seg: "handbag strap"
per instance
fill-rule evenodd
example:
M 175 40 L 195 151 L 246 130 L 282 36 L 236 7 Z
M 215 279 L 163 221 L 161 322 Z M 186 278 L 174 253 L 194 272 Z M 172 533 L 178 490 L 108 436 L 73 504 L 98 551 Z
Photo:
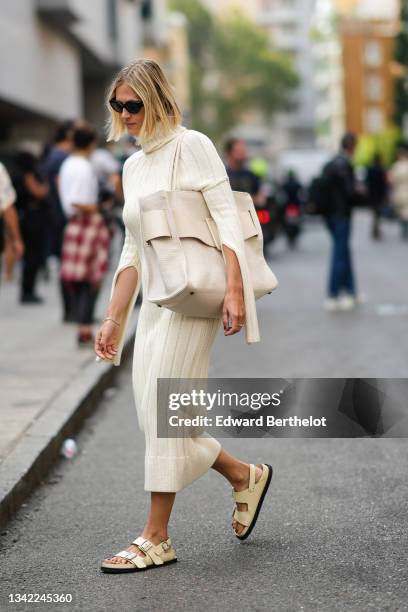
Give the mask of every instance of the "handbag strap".
M 181 146 L 184 135 L 187 130 L 183 130 L 178 139 L 177 138 L 177 143 L 175 149 L 171 165 L 170 188 L 172 191 L 176 189 L 177 172 L 181 151 Z

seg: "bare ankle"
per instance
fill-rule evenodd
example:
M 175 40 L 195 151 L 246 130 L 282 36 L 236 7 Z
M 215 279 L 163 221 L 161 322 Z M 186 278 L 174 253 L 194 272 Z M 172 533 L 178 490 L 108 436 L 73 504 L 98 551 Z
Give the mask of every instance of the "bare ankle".
M 143 530 L 142 537 L 143 537 L 151 541 L 157 541 L 161 542 L 168 539 L 168 531 L 164 529 L 158 529 L 148 528 L 148 527 Z
M 247 486 L 249 478 L 249 465 L 245 464 L 241 464 L 243 465 L 238 469 L 236 471 L 233 475 L 233 477 L 230 481 L 235 489 L 240 488 Z

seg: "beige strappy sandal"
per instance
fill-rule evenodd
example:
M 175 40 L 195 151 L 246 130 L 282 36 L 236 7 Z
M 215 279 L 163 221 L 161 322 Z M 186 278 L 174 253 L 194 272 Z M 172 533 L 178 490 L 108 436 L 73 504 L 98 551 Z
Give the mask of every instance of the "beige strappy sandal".
M 108 573 L 124 573 L 148 569 L 165 565 L 176 562 L 177 559 L 175 551 L 171 544 L 170 538 L 155 546 L 151 541 L 139 536 L 131 543 L 138 547 L 146 556 L 141 556 L 134 552 L 123 550 L 113 556 L 121 557 L 127 560 L 127 563 L 114 564 L 102 561 L 100 566 L 102 571 Z
M 273 471 L 271 466 L 267 464 L 262 464 L 262 475 L 258 482 L 255 482 L 256 468 L 255 464 L 250 464 L 249 487 L 245 490 L 239 492 L 232 489 L 232 494 L 235 502 L 247 504 L 247 511 L 240 511 L 235 508 L 232 516 L 234 520 L 245 526 L 245 529 L 239 534 L 234 530 L 236 537 L 241 540 L 245 540 L 251 533 L 255 525 L 265 496 L 271 482 Z

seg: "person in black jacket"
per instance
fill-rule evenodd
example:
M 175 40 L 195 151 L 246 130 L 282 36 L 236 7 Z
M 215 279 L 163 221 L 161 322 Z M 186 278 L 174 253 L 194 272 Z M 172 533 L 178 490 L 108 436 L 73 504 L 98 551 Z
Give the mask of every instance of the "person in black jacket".
M 49 187 L 48 197 L 50 217 L 50 222 L 48 226 L 47 247 L 47 255 L 55 255 L 60 262 L 64 229 L 67 223 L 67 219 L 61 204 L 58 191 L 58 178 L 60 169 L 63 163 L 72 151 L 73 147 L 73 134 L 75 123 L 73 120 L 68 120 L 61 123 L 57 128 L 53 145 L 49 147 L 42 164 L 42 170 Z M 64 283 L 60 280 L 60 292 L 62 300 L 63 310 L 63 321 L 68 322 L 75 322 L 75 317 L 71 310 L 70 296 L 68 294 Z
M 352 210 L 357 194 L 354 172 L 351 160 L 358 140 L 353 133 L 347 133 L 342 139 L 340 152 L 326 167 L 326 176 L 329 203 L 325 219 L 333 242 L 328 288 L 328 298 L 325 304 L 326 309 L 330 311 L 339 309 L 346 310 L 353 309 L 357 303 L 355 282 L 350 245 L 351 224 Z
M 47 233 L 47 225 L 49 218 L 47 201 L 48 187 L 39 170 L 37 158 L 29 152 L 22 151 L 17 154 L 15 162 L 17 169 L 14 179 L 14 184 L 17 194 L 17 206 L 25 248 L 22 270 L 20 293 L 20 303 L 25 304 L 40 304 L 45 300 L 35 293 L 39 270 L 44 263 L 45 257 L 45 244 Z
M 226 155 L 226 169 L 230 182 L 231 188 L 236 191 L 248 192 L 254 200 L 255 205 L 260 195 L 260 189 L 261 185 L 258 176 L 253 173 L 247 166 L 247 149 L 244 141 L 237 138 L 230 138 L 225 144 L 224 148 Z
M 382 161 L 381 155 L 377 153 L 374 157 L 372 163 L 368 166 L 365 179 L 368 194 L 369 204 L 373 212 L 372 238 L 376 240 L 381 239 L 380 220 L 381 209 L 386 202 L 388 191 L 387 171 Z

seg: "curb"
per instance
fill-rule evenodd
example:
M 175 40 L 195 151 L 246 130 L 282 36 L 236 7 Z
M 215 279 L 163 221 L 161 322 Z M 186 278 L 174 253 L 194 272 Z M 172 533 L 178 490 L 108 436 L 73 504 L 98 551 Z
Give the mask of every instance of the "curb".
M 27 498 L 42 481 L 59 456 L 60 449 L 64 439 L 71 437 L 80 430 L 83 422 L 95 409 L 105 390 L 112 385 L 120 368 L 112 364 L 93 361 L 82 369 L 77 377 L 58 394 L 40 416 L 29 427 L 13 450 L 0 465 L 0 528 L 4 527 Z M 128 334 L 122 351 L 121 366 L 128 358 L 132 351 L 135 326 L 134 324 Z

